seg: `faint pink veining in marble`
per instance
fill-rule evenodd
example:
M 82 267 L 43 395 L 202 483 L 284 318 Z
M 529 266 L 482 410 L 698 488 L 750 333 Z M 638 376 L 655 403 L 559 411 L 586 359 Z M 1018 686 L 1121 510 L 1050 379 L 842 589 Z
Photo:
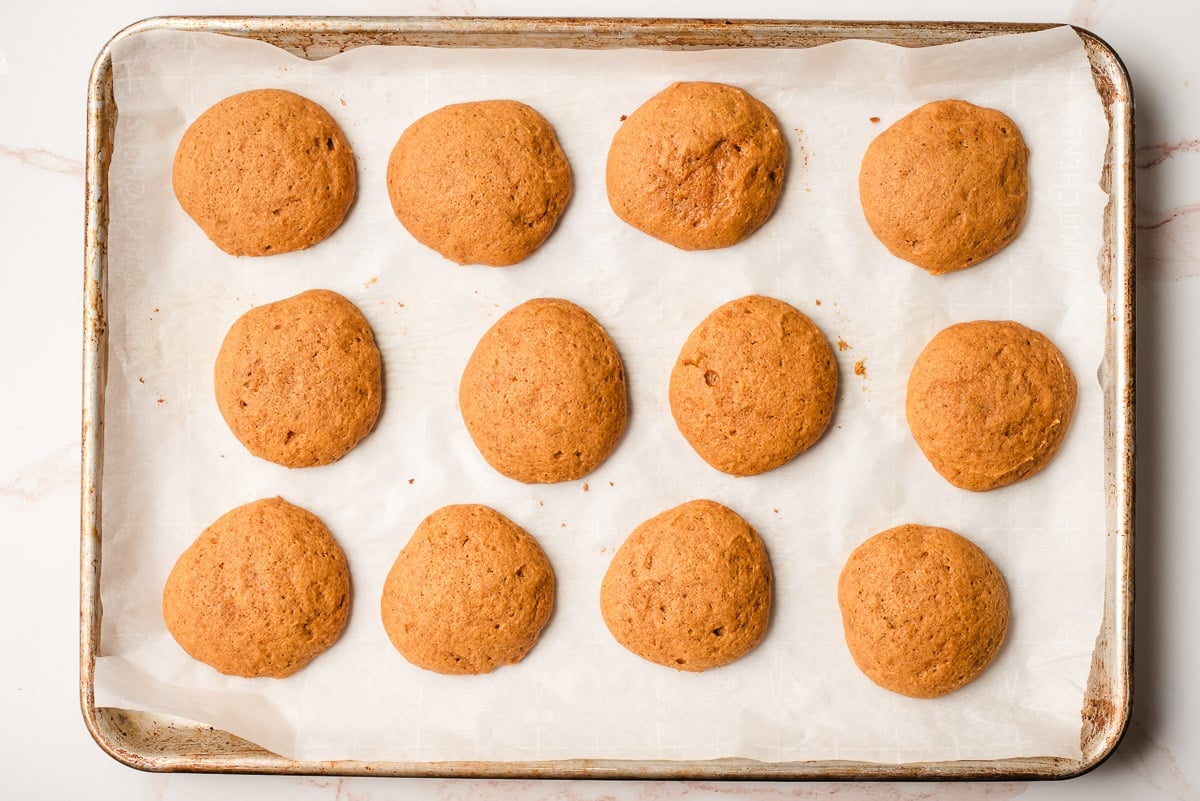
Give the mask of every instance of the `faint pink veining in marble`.
M 0 476 L 0 499 L 6 498 L 28 503 L 43 499 L 55 492 L 69 486 L 76 486 L 78 461 L 78 444 L 73 443 L 56 449 L 51 453 L 36 460 L 19 465 L 17 476 Z
M 344 777 L 330 778 L 313 776 L 300 778 L 300 783 L 318 789 L 331 791 L 332 795 L 327 797 L 333 801 L 371 801 L 379 799 L 404 798 L 404 794 L 394 792 L 394 788 L 385 783 L 381 785 L 379 779 L 374 777 L 364 778 L 350 778 Z
M 1156 280 L 1176 280 L 1200 276 L 1200 203 L 1185 204 L 1164 209 L 1151 208 L 1149 202 L 1158 171 L 1162 166 L 1181 154 L 1200 153 L 1200 139 L 1184 139 L 1176 142 L 1152 144 L 1138 148 L 1137 169 L 1140 174 L 1137 179 L 1143 187 L 1136 222 L 1139 273 L 1141 277 Z
M 1177 142 L 1151 145 L 1138 148 L 1138 154 L 1147 154 L 1148 158 L 1138 161 L 1136 165 L 1139 168 L 1150 168 L 1156 166 L 1180 153 L 1187 152 L 1200 152 L 1200 139 L 1190 139 Z
M 84 175 L 84 164 L 80 161 L 63 156 L 41 148 L 16 148 L 0 144 L 0 158 L 12 159 L 38 170 L 81 177 Z
M 1121 756 L 1131 753 L 1136 763 L 1136 770 L 1147 782 L 1173 798 L 1180 799 L 1192 799 L 1196 797 L 1195 791 L 1185 776 L 1184 772 L 1171 750 L 1152 738 L 1135 717 L 1130 724 L 1130 730 L 1122 747 Z
M 436 783 L 436 788 L 419 795 L 446 801 L 471 801 L 482 798 L 504 799 L 508 801 L 713 801 L 720 799 L 747 799 L 751 801 L 784 801 L 812 799 L 844 799 L 848 801 L 936 801 L 940 799 L 959 801 L 1006 801 L 1021 796 L 1028 788 L 1027 783 L 967 783 L 945 784 L 919 783 L 781 783 L 777 782 L 737 783 L 686 781 L 606 782 L 499 780 L 447 780 Z M 368 792 L 366 797 L 382 799 L 400 796 L 385 791 L 376 795 Z M 353 796 L 340 794 L 343 788 L 339 783 L 337 801 L 360 801 Z
M 1139 219 L 1136 224 L 1136 229 L 1149 231 L 1157 229 L 1186 217 L 1200 212 L 1200 204 L 1189 204 L 1170 209 L 1157 216 L 1152 216 L 1147 215 L 1147 219 Z
M 1196 277 L 1200 274 L 1200 204 L 1190 204 L 1156 212 L 1140 212 L 1136 223 L 1137 233 L 1137 259 L 1140 277 L 1155 280 L 1165 281 Z
M 687 787 L 720 797 L 756 799 L 760 801 L 794 799 L 845 799 L 849 801 L 931 801 L 938 799 L 953 799 L 957 801 L 1003 801 L 1025 794 L 1027 783 L 965 783 L 952 785 L 912 783 L 827 783 L 792 785 L 767 784 L 759 785 L 737 785 L 686 783 Z

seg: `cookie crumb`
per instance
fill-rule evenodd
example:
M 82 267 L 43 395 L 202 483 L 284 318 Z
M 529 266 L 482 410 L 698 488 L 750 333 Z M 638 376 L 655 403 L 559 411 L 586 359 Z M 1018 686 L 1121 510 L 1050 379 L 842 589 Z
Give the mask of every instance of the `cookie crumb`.
M 368 288 L 378 282 L 378 276 L 373 276 L 363 283 L 364 288 Z
M 865 358 L 855 362 L 854 367 L 854 371 L 855 375 L 866 378 Z
M 837 340 L 837 346 L 839 351 L 843 352 L 847 350 L 852 349 L 852 346 L 839 336 Z
M 877 116 L 871 116 L 869 119 L 871 123 L 879 123 L 881 120 L 881 118 Z
M 589 492 L 589 487 L 588 483 L 584 482 L 582 486 L 582 490 L 585 492 Z

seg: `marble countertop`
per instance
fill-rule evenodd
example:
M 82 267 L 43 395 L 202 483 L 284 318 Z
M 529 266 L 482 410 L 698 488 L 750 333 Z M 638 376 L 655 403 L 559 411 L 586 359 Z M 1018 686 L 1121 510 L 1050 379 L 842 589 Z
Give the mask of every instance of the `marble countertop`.
M 1200 9 L 1172 0 L 1011 0 L 1005 3 L 940 0 L 817 0 L 797 6 L 776 0 L 744 0 L 732 13 L 749 18 L 980 20 L 1069 22 L 1090 29 L 1110 43 L 1130 70 L 1137 100 L 1137 450 L 1135 711 L 1125 739 L 1114 755 L 1094 771 L 1076 780 L 1036 783 L 794 783 L 490 781 L 145 774 L 120 765 L 100 750 L 85 730 L 78 703 L 78 597 L 80 401 L 85 105 L 88 73 L 95 55 L 112 34 L 137 19 L 164 14 L 286 14 L 730 16 L 731 5 L 716 0 L 579 2 L 570 8 L 541 0 L 414 0 L 320 4 L 307 0 L 247 0 L 232 6 L 196 0 L 117 0 L 88 4 L 14 3 L 0 9 L 0 289 L 2 340 L 9 343 L 3 371 L 9 378 L 0 396 L 4 448 L 0 460 L 0 514 L 7 545 L 0 588 L 7 644 L 0 665 L 0 787 L 11 798 L 180 799 L 221 795 L 230 799 L 450 799 L 695 798 L 1006 799 L 1011 798 L 1200 799 L 1200 741 L 1193 716 L 1200 716 L 1200 685 L 1193 679 L 1200 652 L 1192 610 L 1200 608 L 1200 584 L 1193 579 L 1200 548 L 1192 533 L 1200 523 L 1200 497 L 1192 488 L 1200 437 L 1200 379 L 1186 367 L 1200 336 L 1200 239 L 1200 68 L 1193 43 Z

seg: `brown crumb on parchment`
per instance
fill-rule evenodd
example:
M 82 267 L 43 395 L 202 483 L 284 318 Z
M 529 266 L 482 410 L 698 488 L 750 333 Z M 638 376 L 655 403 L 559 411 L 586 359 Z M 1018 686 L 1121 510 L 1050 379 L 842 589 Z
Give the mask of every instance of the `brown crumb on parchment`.
M 582 486 L 582 490 L 585 492 L 589 492 L 589 484 L 585 482 Z
M 363 284 L 364 288 L 368 288 L 379 281 L 377 276 L 373 276 L 368 279 Z
M 871 123 L 875 123 L 876 124 L 880 122 L 881 118 L 877 116 L 871 116 L 869 119 Z
M 822 304 L 821 300 L 816 298 L 814 302 L 816 306 L 821 306 Z
M 628 115 L 623 114 L 621 115 L 620 116 L 620 121 L 623 122 L 627 120 L 628 116 Z
M 409 485 L 413 485 L 415 481 L 415 478 L 411 478 L 407 480 Z
M 837 340 L 837 346 L 839 351 L 843 352 L 847 350 L 852 349 L 852 346 L 839 336 Z
M 865 378 L 867 376 L 865 364 L 866 358 L 855 361 L 854 370 L 855 375 Z

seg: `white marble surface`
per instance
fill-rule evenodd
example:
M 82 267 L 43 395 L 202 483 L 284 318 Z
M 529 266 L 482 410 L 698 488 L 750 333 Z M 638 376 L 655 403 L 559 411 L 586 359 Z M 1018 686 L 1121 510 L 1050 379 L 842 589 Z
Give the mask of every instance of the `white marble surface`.
M 1200 497 L 1193 489 L 1199 433 L 1200 378 L 1187 367 L 1200 333 L 1200 216 L 1200 64 L 1193 44 L 1200 8 L 1177 0 L 1008 0 L 1002 3 L 941 0 L 816 0 L 802 5 L 769 0 L 667 2 L 663 0 L 557 3 L 540 0 L 422 0 L 320 4 L 304 0 L 245 0 L 239 3 L 115 0 L 105 3 L 4 3 L 0 10 L 0 338 L 6 345 L 0 405 L 3 435 L 0 457 L 0 519 L 7 549 L 0 566 L 0 595 L 5 643 L 0 669 L 0 796 L 8 798 L 177 799 L 211 797 L 273 799 L 493 798 L 518 800 L 583 798 L 650 799 L 745 797 L 752 798 L 945 799 L 974 798 L 1200 799 L 1200 687 L 1193 677 L 1200 652 L 1192 610 L 1200 608 L 1200 584 L 1193 579 L 1200 548 L 1192 533 L 1200 523 Z M 461 781 L 140 774 L 113 761 L 90 740 L 78 708 L 78 518 L 83 164 L 87 75 L 95 55 L 109 36 L 136 19 L 163 14 L 312 13 L 514 15 L 564 14 L 659 16 L 958 19 L 1071 22 L 1094 30 L 1121 54 L 1132 75 L 1137 99 L 1138 340 L 1136 708 L 1128 734 L 1112 759 L 1081 779 L 1053 783 L 906 784 Z

